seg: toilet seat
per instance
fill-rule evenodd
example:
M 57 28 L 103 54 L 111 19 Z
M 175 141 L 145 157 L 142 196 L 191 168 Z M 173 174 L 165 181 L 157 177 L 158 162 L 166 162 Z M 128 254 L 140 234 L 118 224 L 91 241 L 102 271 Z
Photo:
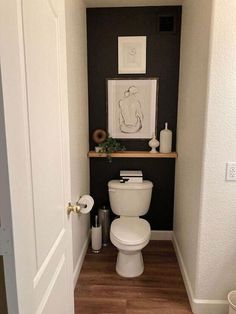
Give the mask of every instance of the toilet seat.
M 112 222 L 110 231 L 111 233 L 112 238 L 122 244 L 129 246 L 133 246 L 141 244 L 147 241 L 149 241 L 151 231 L 149 223 L 144 219 L 137 217 L 123 217 L 116 219 Z

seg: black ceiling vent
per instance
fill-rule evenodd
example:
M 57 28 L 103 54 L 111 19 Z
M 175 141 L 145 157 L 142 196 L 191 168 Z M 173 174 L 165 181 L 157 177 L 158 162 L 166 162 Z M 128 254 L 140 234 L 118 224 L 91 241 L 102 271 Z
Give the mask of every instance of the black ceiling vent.
M 167 15 L 165 16 L 158 16 L 158 29 L 160 33 L 174 33 L 175 31 L 175 20 L 174 16 Z

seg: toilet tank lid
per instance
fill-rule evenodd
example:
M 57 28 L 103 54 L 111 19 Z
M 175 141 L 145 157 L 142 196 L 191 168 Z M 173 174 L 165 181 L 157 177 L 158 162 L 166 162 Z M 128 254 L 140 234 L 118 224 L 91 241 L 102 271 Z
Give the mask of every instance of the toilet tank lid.
M 117 189 L 132 190 L 132 189 L 136 190 L 141 189 L 139 190 L 150 189 L 153 187 L 153 183 L 151 181 L 145 180 L 143 182 L 139 183 L 126 183 L 120 183 L 120 181 L 118 180 L 112 180 L 108 182 L 108 187 L 111 188 Z

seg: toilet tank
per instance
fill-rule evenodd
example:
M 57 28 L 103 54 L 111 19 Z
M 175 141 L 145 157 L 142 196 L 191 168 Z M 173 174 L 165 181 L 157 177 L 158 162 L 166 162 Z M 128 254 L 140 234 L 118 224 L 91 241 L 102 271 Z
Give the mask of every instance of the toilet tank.
M 117 215 L 122 216 L 140 216 L 144 215 L 148 212 L 151 200 L 153 184 L 151 181 L 146 180 L 141 183 L 122 183 L 118 180 L 112 180 L 108 182 L 108 187 L 110 203 L 112 211 Z

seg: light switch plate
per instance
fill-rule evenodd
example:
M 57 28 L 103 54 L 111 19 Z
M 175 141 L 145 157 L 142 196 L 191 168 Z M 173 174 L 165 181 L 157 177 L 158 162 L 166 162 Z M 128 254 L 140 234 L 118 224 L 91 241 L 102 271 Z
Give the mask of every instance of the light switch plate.
M 236 162 L 227 162 L 226 167 L 226 180 L 229 181 L 236 181 Z

